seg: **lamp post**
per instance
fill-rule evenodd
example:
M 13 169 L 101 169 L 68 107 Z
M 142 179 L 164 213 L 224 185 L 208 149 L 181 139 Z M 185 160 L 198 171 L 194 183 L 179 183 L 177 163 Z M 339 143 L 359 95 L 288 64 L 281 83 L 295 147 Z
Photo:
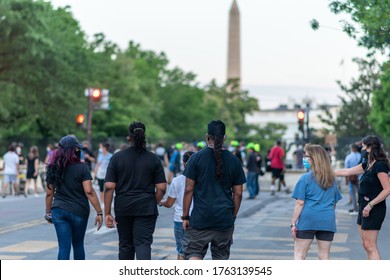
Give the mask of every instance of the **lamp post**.
M 306 114 L 306 142 L 309 143 L 310 141 L 310 137 L 311 137 L 310 133 L 309 122 L 310 104 L 310 102 L 307 102 L 305 110 Z

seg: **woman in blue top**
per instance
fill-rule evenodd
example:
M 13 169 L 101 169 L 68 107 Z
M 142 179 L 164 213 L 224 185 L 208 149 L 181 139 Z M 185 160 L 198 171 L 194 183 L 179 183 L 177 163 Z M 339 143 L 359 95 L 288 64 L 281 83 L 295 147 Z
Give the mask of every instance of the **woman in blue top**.
M 363 163 L 348 169 L 343 169 L 335 171 L 337 176 L 346 176 L 363 174 L 360 179 L 358 194 L 358 202 L 359 206 L 357 222 L 360 236 L 361 236 L 363 248 L 365 249 L 368 259 L 379 260 L 380 256 L 377 244 L 378 234 L 386 214 L 386 203 L 385 199 L 390 195 L 389 168 L 389 161 L 383 149 L 379 138 L 375 136 L 366 136 L 362 141 L 362 149 Z
M 324 148 L 318 145 L 306 144 L 304 149 L 303 166 L 310 171 L 300 177 L 293 191 L 292 197 L 296 199 L 296 202 L 292 219 L 291 230 L 292 235 L 295 240 L 294 253 L 294 259 L 301 260 L 305 259 L 310 246 L 315 236 L 317 240 L 318 248 L 318 256 L 320 260 L 329 259 L 330 248 L 336 231 L 335 212 L 336 203 L 342 198 L 336 184 L 335 174 L 332 169 L 330 160 L 328 155 Z

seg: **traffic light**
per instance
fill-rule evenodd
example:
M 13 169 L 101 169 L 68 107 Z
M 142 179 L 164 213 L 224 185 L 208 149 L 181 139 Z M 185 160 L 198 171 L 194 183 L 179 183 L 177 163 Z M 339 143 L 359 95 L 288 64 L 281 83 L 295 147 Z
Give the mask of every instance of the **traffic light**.
M 93 89 L 91 95 L 92 99 L 94 102 L 98 102 L 100 101 L 102 97 L 102 93 L 100 89 Z
M 298 126 L 299 130 L 303 132 L 304 131 L 304 127 L 305 111 L 303 110 L 299 110 L 297 113 L 298 122 Z
M 85 120 L 85 115 L 83 114 L 78 114 L 76 117 L 76 122 L 78 126 L 82 126 Z
M 110 91 L 108 89 L 104 89 L 100 92 L 102 92 L 102 96 L 101 101 L 100 108 L 105 110 L 109 110 L 110 108 L 109 99 Z

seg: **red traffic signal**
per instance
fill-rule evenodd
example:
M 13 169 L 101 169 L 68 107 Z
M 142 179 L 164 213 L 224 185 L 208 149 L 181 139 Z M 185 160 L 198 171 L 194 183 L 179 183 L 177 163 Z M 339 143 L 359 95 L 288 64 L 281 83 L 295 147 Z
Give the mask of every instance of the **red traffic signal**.
M 298 111 L 297 114 L 298 120 L 302 120 L 303 121 L 305 117 L 305 112 L 302 110 Z
M 93 101 L 96 102 L 100 101 L 101 97 L 102 97 L 102 93 L 100 89 L 93 89 L 91 95 Z
M 81 126 L 84 122 L 85 118 L 84 114 L 78 114 L 76 117 L 76 121 L 77 125 Z
M 303 132 L 304 128 L 305 110 L 301 110 L 297 112 L 298 124 L 298 129 Z

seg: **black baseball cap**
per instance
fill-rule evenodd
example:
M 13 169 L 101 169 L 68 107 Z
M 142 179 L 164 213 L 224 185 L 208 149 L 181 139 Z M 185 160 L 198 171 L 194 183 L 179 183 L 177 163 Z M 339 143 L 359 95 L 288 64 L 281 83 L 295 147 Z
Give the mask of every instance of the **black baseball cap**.
M 67 135 L 62 138 L 61 139 L 59 142 L 59 146 L 63 148 L 63 149 L 72 148 L 77 148 L 82 149 L 85 147 L 81 144 L 80 144 L 76 137 L 71 135 Z

